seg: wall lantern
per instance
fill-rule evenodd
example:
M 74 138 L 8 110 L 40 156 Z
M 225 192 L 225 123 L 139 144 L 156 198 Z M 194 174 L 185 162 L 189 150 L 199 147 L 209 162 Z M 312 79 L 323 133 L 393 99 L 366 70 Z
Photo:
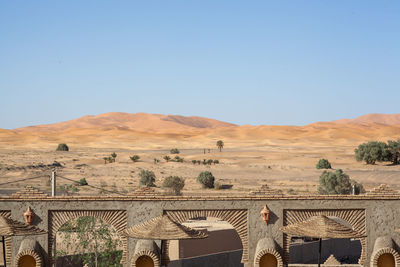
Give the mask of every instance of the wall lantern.
M 34 214 L 29 206 L 28 207 L 28 208 L 26 212 L 24 213 L 24 217 L 27 225 L 31 225 L 33 222 L 35 214 Z
M 265 207 L 261 210 L 260 214 L 263 220 L 267 225 L 270 218 L 270 213 L 271 213 L 266 204 Z

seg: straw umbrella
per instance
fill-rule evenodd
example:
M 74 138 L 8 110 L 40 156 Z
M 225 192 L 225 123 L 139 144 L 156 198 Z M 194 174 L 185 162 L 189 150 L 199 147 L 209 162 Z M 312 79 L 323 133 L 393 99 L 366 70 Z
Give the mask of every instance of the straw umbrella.
M 6 267 L 7 265 L 6 260 L 5 239 L 6 236 L 24 236 L 31 235 L 44 234 L 47 232 L 32 225 L 28 225 L 24 223 L 17 221 L 11 219 L 3 216 L 0 216 L 0 235 L 2 236 L 3 250 L 4 266 Z
M 138 239 L 161 240 L 161 248 L 160 255 L 162 256 L 163 241 L 168 240 L 172 240 L 195 239 L 200 239 L 207 238 L 208 234 L 205 232 L 196 230 L 173 221 L 166 215 L 162 215 L 151 219 L 146 221 L 142 223 L 131 227 L 127 229 L 122 234 L 132 238 Z
M 324 215 L 318 215 L 311 218 L 305 221 L 285 226 L 280 228 L 281 231 L 289 235 L 295 236 L 299 236 L 310 237 L 319 239 L 319 245 L 318 266 L 320 266 L 321 258 L 321 248 L 322 238 L 358 238 L 365 237 L 344 224 L 339 222 Z

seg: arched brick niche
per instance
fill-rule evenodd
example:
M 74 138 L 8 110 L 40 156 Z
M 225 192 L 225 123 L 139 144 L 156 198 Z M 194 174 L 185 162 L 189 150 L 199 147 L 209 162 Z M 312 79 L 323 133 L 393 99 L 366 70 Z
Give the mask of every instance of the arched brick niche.
M 365 210 L 363 209 L 318 209 L 312 210 L 306 209 L 308 210 L 283 210 L 283 226 L 287 225 L 301 222 L 306 220 L 314 216 L 320 215 L 324 215 L 328 216 L 337 217 L 343 220 L 352 226 L 354 230 L 361 234 L 366 236 L 366 227 Z M 290 260 L 289 256 L 290 236 L 285 234 L 284 233 L 283 244 L 284 261 L 287 265 Z M 367 241 L 365 237 L 359 239 L 361 244 L 361 255 L 358 262 L 362 265 L 366 262 L 366 249 Z
M 31 249 L 27 250 L 24 250 L 19 252 L 16 257 L 15 260 L 15 266 L 18 267 L 19 267 L 24 256 L 30 256 L 34 258 L 36 265 L 34 266 L 38 267 L 42 267 L 43 265 L 42 257 L 35 251 Z
M 6 236 L 8 237 L 5 237 L 6 257 L 6 259 L 7 265 L 11 265 L 11 259 L 12 255 L 11 254 L 12 244 L 12 240 L 10 236 Z M 11 211 L 6 211 L 2 210 L 1 212 L 0 210 L 0 216 L 6 217 L 7 218 L 11 218 Z
M 382 237 L 378 237 L 375 241 L 373 252 L 371 256 L 370 266 L 373 267 L 382 267 L 378 264 L 381 256 L 383 257 L 387 254 L 392 256 L 396 267 L 400 266 L 400 256 L 398 252 L 393 248 L 393 242 L 391 237 L 389 236 L 380 236 Z
M 278 251 L 278 249 L 275 242 L 272 238 L 264 238 L 259 240 L 257 244 L 256 251 L 254 259 L 254 267 L 260 267 L 260 262 L 263 257 L 268 255 L 269 254 L 276 259 L 277 267 L 283 267 L 283 261 L 281 255 Z
M 237 232 L 242 243 L 243 249 L 242 259 L 242 263 L 249 262 L 248 245 L 248 211 L 243 209 L 239 209 L 237 210 L 166 210 L 165 212 L 174 222 L 182 223 L 190 219 L 198 218 L 203 217 L 211 217 L 218 218 L 227 222 L 231 224 Z M 165 248 L 167 249 L 163 249 L 163 253 L 162 258 L 168 259 L 168 242 L 164 242 L 166 243 Z
M 143 256 L 147 256 L 151 258 L 153 260 L 154 266 L 155 267 L 160 267 L 160 261 L 159 257 L 158 248 L 154 241 L 150 240 L 138 240 L 136 244 L 135 251 L 131 261 L 131 266 L 133 267 L 137 267 L 136 263 L 139 258 Z
M 53 248 L 53 244 L 56 234 L 61 226 L 67 222 L 80 217 L 93 217 L 101 219 L 106 223 L 107 223 L 114 227 L 116 231 L 119 235 L 122 243 L 123 251 L 121 262 L 122 265 L 126 262 L 127 250 L 127 237 L 121 234 L 126 229 L 127 225 L 127 214 L 125 210 L 98 210 L 94 211 L 86 210 L 70 210 L 68 211 L 49 211 L 49 227 L 48 225 L 49 232 L 48 237 L 49 257 L 51 262 L 53 262 L 52 255 Z

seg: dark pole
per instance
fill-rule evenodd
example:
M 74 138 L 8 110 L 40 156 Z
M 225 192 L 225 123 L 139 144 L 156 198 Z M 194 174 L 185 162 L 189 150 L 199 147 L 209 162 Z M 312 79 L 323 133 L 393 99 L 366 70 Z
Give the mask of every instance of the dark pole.
M 2 236 L 3 250 L 3 255 L 4 263 L 4 267 L 8 266 L 7 265 L 6 260 L 6 255 L 5 244 L 5 240 L 4 236 Z
M 160 262 L 161 264 L 159 265 L 164 266 L 163 263 L 163 245 L 164 241 L 162 239 L 161 241 L 161 245 L 160 248 L 161 246 L 160 253 Z
M 320 267 L 321 257 L 321 250 L 322 242 L 322 238 L 320 238 L 319 241 L 319 248 L 318 263 L 318 267 Z

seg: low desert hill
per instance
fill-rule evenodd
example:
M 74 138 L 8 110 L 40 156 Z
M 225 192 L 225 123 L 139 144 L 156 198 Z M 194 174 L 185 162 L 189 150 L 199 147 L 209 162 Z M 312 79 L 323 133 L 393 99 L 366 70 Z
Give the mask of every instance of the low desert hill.
M 174 115 L 167 115 L 140 113 L 133 114 L 113 112 L 92 116 L 86 116 L 73 120 L 53 124 L 25 127 L 12 130 L 0 130 L 0 147 L 21 147 L 28 146 L 42 148 L 51 147 L 59 143 L 67 143 L 75 146 L 112 148 L 117 147 L 133 147 L 143 149 L 157 149 L 178 146 L 182 148 L 195 148 L 214 147 L 216 140 L 222 139 L 230 147 L 251 147 L 267 145 L 289 146 L 294 145 L 301 146 L 305 145 L 324 146 L 340 145 L 353 146 L 365 141 L 376 140 L 383 141 L 400 138 L 400 114 L 387 115 L 381 114 L 369 114 L 352 120 L 348 119 L 329 122 L 320 122 L 304 126 L 254 126 L 244 125 L 240 126 L 212 119 L 200 117 L 189 117 Z

